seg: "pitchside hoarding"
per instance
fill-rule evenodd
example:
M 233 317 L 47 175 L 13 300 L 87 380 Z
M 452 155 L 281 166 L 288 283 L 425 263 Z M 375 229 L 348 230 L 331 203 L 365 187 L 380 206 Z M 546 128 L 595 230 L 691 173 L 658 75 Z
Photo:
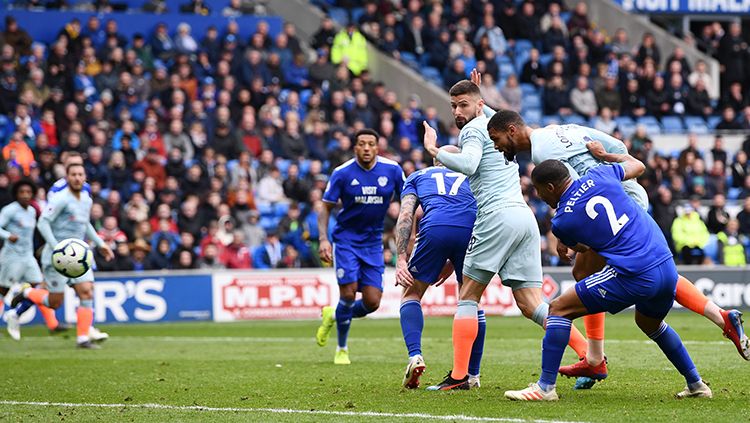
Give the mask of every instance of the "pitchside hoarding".
M 750 13 L 750 0 L 612 0 L 618 5 L 626 11 L 634 13 L 665 14 L 723 14 L 740 15 Z
M 200 274 L 180 272 L 149 272 L 126 274 L 98 274 L 95 291 L 95 322 L 100 323 L 116 323 L 212 320 L 221 322 L 241 320 L 270 319 L 317 319 L 323 306 L 338 303 L 338 290 L 334 273 L 331 269 L 310 269 L 294 271 L 221 271 L 210 274 Z M 746 269 L 683 267 L 680 272 L 695 283 L 697 287 L 720 306 L 726 308 L 750 308 L 750 270 Z M 455 311 L 457 300 L 457 282 L 452 277 L 442 285 L 429 288 L 421 303 L 426 316 L 451 316 Z M 501 285 L 497 278 L 490 283 L 482 299 L 483 308 L 491 315 L 519 315 L 511 290 Z M 394 285 L 395 271 L 388 269 L 385 275 L 384 291 L 380 308 L 370 316 L 376 318 L 398 318 L 401 288 Z M 569 268 L 546 268 L 543 289 L 544 296 L 548 299 L 554 298 L 574 285 Z M 58 311 L 58 317 L 63 321 L 74 322 L 77 299 L 70 288 L 66 293 L 65 305 Z M 33 307 L 24 316 L 23 322 L 42 323 Z

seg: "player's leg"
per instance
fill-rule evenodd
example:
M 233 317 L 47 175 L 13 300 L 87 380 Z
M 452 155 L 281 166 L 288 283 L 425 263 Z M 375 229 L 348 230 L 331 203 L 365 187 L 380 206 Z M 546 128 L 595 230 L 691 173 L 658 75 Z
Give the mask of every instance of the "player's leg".
M 750 342 L 744 330 L 742 319 L 742 313 L 738 310 L 724 310 L 710 300 L 699 290 L 695 286 L 691 281 L 680 275 L 678 279 L 675 298 L 676 302 L 696 313 L 704 316 L 722 329 L 725 336 L 734 343 L 740 355 L 746 360 L 750 360 Z
M 353 316 L 353 308 L 355 301 L 357 289 L 357 283 L 339 284 L 339 302 L 336 308 L 335 314 L 335 318 L 337 330 L 337 347 L 334 359 L 334 364 L 350 364 L 348 353 L 348 336 Z
M 555 387 L 558 371 L 565 349 L 570 337 L 573 319 L 587 314 L 588 310 L 579 297 L 575 289 L 570 289 L 554 300 L 550 304 L 542 350 L 542 370 L 539 380 L 523 390 L 505 392 L 505 397 L 512 400 L 533 401 L 553 401 L 558 399 Z
M 583 317 L 584 326 L 588 343 L 586 358 L 589 365 L 596 366 L 604 361 L 604 346 L 605 316 L 604 312 L 588 315 Z M 577 282 L 601 270 L 606 264 L 605 259 L 597 253 L 593 251 L 577 254 L 572 273 Z
M 352 314 L 354 318 L 360 318 L 376 311 L 379 307 L 382 296 L 383 286 L 383 276 L 385 269 L 383 258 L 383 248 L 381 244 L 373 247 L 357 247 L 357 252 L 359 260 L 359 271 L 357 277 L 358 287 L 362 294 L 361 300 L 356 300 L 352 308 Z
M 17 265 L 5 265 L 2 269 L 9 269 L 15 273 L 12 278 L 22 281 L 27 281 L 22 286 L 21 292 L 32 285 L 36 285 L 42 283 L 42 275 L 34 257 L 30 257 L 26 260 L 17 259 Z M 30 300 L 25 299 L 16 307 L 11 309 L 6 313 L 5 318 L 7 325 L 7 329 L 12 338 L 16 340 L 20 340 L 20 324 L 19 317 L 29 308 L 34 304 Z
M 404 289 L 402 294 L 400 310 L 400 322 L 404 341 L 408 351 L 409 359 L 401 385 L 411 390 L 419 387 L 419 380 L 426 367 L 422 355 L 421 344 L 421 340 L 424 323 L 424 319 L 421 306 L 421 299 L 429 285 L 419 280 L 415 279 L 412 285 Z
M 92 281 L 74 283 L 73 287 L 79 299 L 80 304 L 77 309 L 77 321 L 76 325 L 77 333 L 77 344 L 79 348 L 96 349 L 100 347 L 90 341 L 89 332 L 93 322 L 93 295 L 94 285 Z
M 322 321 L 316 332 L 316 340 L 318 345 L 322 347 L 327 344 L 332 329 L 335 323 L 338 325 L 338 316 L 342 316 L 343 322 L 351 319 L 351 308 L 353 306 L 356 293 L 356 283 L 358 279 L 359 269 L 359 261 L 353 249 L 344 244 L 337 243 L 333 245 L 333 267 L 335 271 L 340 293 L 339 297 L 339 301 L 336 307 L 326 306 L 322 308 Z M 351 289 L 342 289 L 342 285 L 354 284 L 354 289 L 350 299 L 342 296 L 342 292 L 348 293 Z M 346 330 L 348 333 L 348 325 Z

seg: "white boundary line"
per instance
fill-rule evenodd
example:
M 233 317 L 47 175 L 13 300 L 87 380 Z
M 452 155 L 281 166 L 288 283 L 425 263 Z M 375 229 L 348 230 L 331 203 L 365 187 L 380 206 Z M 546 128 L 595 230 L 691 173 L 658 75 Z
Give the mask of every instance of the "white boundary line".
M 153 409 L 179 411 L 242 412 L 251 413 L 296 414 L 317 415 L 347 417 L 377 417 L 410 418 L 451 421 L 496 422 L 512 422 L 565 423 L 576 423 L 567 421 L 553 420 L 533 420 L 517 418 L 500 418 L 459 415 L 435 415 L 420 413 L 402 413 L 337 411 L 315 410 L 303 410 L 280 408 L 247 408 L 225 407 L 181 406 L 147 403 L 141 404 L 115 404 L 38 402 L 24 401 L 0 400 L 0 405 L 17 406 L 62 407 L 115 408 L 146 409 Z

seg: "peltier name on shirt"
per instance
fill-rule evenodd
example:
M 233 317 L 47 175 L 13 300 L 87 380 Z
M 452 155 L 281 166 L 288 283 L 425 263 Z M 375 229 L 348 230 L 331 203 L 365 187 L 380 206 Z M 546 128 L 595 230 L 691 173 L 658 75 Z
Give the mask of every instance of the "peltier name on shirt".
M 564 206 L 563 212 L 573 212 L 572 208 L 576 202 L 589 188 L 594 186 L 595 184 L 593 180 L 587 180 L 582 182 L 578 190 L 573 193 L 569 200 L 565 204 L 565 208 Z

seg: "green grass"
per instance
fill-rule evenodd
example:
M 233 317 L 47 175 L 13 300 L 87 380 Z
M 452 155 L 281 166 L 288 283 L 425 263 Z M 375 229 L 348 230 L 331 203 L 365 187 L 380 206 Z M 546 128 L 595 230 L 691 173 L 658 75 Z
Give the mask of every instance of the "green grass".
M 690 313 L 673 313 L 668 320 L 681 335 L 704 378 L 710 382 L 716 396 L 711 400 L 673 400 L 672 395 L 683 388 L 684 380 L 635 326 L 629 313 L 607 318 L 610 378 L 589 391 L 572 391 L 572 379 L 559 379 L 558 392 L 562 398 L 558 403 L 513 403 L 502 398 L 506 389 L 519 389 L 538 379 L 543 331 L 523 318 L 489 318 L 480 390 L 453 392 L 406 391 L 399 387 L 406 356 L 398 320 L 360 320 L 353 323 L 350 342 L 352 366 L 333 366 L 335 329 L 329 347 L 319 348 L 313 338 L 318 322 L 247 322 L 231 324 L 200 323 L 102 326 L 112 337 L 99 351 L 76 351 L 73 338 L 51 337 L 40 327 L 24 328 L 24 339 L 17 344 L 6 336 L 0 340 L 0 355 L 4 362 L 0 384 L 0 400 L 66 403 L 126 404 L 109 408 L 0 404 L 0 421 L 273 421 L 277 422 L 364 421 L 416 421 L 416 417 L 380 417 L 279 413 L 235 410 L 215 411 L 146 409 L 135 407 L 144 403 L 231 408 L 277 408 L 326 411 L 404 413 L 599 422 L 604 421 L 750 421 L 750 364 L 740 359 L 731 343 L 724 341 L 717 327 Z M 450 318 L 427 318 L 422 349 L 428 366 L 422 384 L 439 381 L 451 365 Z M 563 362 L 572 363 L 574 356 L 568 351 Z

